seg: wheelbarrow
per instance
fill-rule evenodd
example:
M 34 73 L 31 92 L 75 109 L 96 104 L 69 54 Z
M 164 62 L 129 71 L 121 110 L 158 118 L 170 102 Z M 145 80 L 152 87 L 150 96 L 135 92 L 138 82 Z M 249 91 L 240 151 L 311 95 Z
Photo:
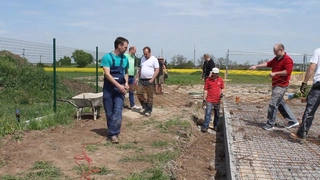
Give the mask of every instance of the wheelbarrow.
M 76 107 L 77 115 L 77 119 L 81 119 L 81 116 L 85 107 L 91 107 L 92 111 L 93 119 L 96 120 L 99 115 L 100 117 L 100 109 L 102 105 L 102 99 L 103 93 L 101 92 L 99 93 L 82 93 L 72 97 L 72 100 L 60 99 L 58 101 L 66 102 Z

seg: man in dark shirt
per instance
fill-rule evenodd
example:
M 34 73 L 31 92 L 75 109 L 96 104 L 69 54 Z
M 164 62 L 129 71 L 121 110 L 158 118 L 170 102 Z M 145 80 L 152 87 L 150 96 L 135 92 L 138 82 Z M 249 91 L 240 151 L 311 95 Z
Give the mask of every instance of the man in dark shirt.
M 210 58 L 209 54 L 204 54 L 204 59 L 203 70 L 201 79 L 204 80 L 210 75 L 210 71 L 215 67 L 215 65 L 214 61 Z

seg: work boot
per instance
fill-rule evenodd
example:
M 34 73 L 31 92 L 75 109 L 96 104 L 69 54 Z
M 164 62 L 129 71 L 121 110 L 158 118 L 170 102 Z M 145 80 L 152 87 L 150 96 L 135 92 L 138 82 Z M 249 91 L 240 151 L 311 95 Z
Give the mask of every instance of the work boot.
M 118 144 L 119 142 L 119 140 L 117 136 L 113 136 L 107 139 L 107 140 L 114 144 Z

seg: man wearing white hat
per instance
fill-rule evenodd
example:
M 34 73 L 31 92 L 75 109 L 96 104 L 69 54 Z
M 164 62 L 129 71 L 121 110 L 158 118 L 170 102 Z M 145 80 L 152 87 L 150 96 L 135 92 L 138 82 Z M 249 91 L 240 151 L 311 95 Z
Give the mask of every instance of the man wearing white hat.
M 206 106 L 205 111 L 204 123 L 201 129 L 202 132 L 207 132 L 210 124 L 211 118 L 212 108 L 214 111 L 214 123 L 213 121 L 214 126 L 214 130 L 217 131 L 218 129 L 219 121 L 219 117 L 220 105 L 222 94 L 222 89 L 224 89 L 224 83 L 223 79 L 219 76 L 219 69 L 217 68 L 213 68 L 208 78 L 205 80 L 204 91 L 203 101 Z

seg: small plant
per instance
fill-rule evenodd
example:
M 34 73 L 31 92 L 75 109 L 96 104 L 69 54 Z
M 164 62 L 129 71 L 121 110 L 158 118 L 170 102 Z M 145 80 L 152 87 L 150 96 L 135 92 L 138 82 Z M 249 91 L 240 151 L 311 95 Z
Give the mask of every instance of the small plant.
M 31 169 L 36 170 L 36 171 L 28 173 L 26 176 L 26 179 L 56 179 L 61 178 L 62 174 L 60 169 L 56 167 L 52 166 L 52 163 L 47 161 L 37 161 L 36 163 L 35 161 L 33 168 Z
M 96 145 L 86 145 L 85 148 L 90 152 L 94 152 L 99 149 L 98 148 Z
M 130 157 L 125 157 L 120 160 L 120 161 L 125 162 L 149 162 L 159 164 L 157 163 L 163 164 L 175 158 L 178 153 L 178 151 L 171 151 L 167 150 L 169 151 L 162 152 L 155 154 L 145 155 L 141 155 Z
M 160 131 L 164 133 L 167 132 L 173 132 L 169 130 L 172 128 L 177 128 L 185 130 L 189 128 L 190 128 L 190 123 L 187 121 L 186 121 L 179 119 L 171 119 L 163 123 L 159 124 L 161 125 L 156 126 L 162 130 Z
M 158 167 L 152 169 L 148 169 L 139 173 L 133 173 L 130 177 L 126 178 L 123 179 L 126 180 L 167 180 L 171 178 L 160 168 L 156 168 Z
M 9 175 L 4 175 L 6 176 L 0 176 L 0 179 L 3 180 L 22 180 L 22 178 L 17 177 Z
M 153 118 L 151 118 L 143 121 L 143 125 L 146 125 L 157 124 L 160 122 L 155 120 L 157 119 Z
M 45 161 L 36 161 L 34 164 L 32 169 L 48 169 L 52 167 L 52 166 L 51 162 Z
M 18 142 L 16 141 L 21 141 L 23 138 L 23 132 L 21 131 L 17 131 L 13 134 L 12 139 L 13 141 Z
M 109 169 L 104 166 L 102 167 L 98 167 L 94 166 L 90 168 L 91 172 L 94 174 L 103 175 L 107 175 L 111 173 L 113 171 Z M 81 175 L 82 174 L 84 173 L 82 172 L 89 172 L 89 166 L 81 164 L 83 165 L 79 166 L 75 166 L 73 169 L 77 171 L 77 173 Z
M 170 143 L 166 141 L 153 141 L 152 143 L 152 147 L 163 147 L 168 145 Z
M 132 144 L 133 143 L 127 143 L 129 144 L 119 145 L 115 147 L 118 149 L 123 150 L 127 150 L 132 149 L 136 151 L 134 152 L 140 152 L 144 151 L 144 148 L 142 147 L 138 147 Z
M 127 150 L 130 149 L 136 149 L 138 148 L 131 143 L 127 143 L 129 144 L 125 144 L 117 146 L 117 149 Z

